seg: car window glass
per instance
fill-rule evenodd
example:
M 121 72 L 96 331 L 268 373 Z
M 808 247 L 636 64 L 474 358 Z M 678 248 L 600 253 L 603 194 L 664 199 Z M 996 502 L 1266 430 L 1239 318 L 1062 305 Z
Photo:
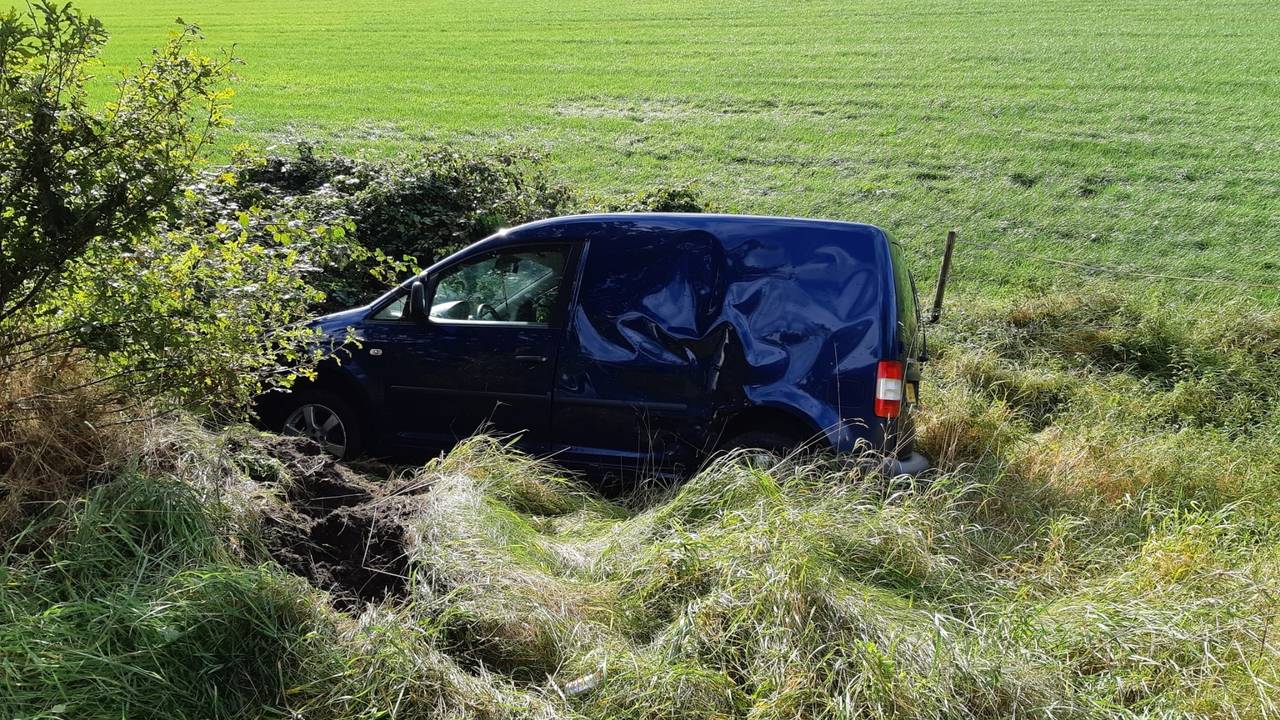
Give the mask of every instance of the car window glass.
M 483 323 L 515 323 L 533 325 L 549 325 L 553 323 L 563 275 L 566 253 L 564 248 L 502 250 L 476 258 L 449 269 L 439 278 L 429 314 L 432 319 Z
M 374 320 L 399 320 L 404 319 L 407 300 L 407 295 L 401 295 L 400 297 L 384 307 L 374 315 Z
M 901 247 L 895 242 L 890 242 L 890 249 L 894 274 L 899 327 L 901 332 L 901 339 L 908 354 L 914 354 L 918 339 L 919 317 L 914 283 L 909 273 Z

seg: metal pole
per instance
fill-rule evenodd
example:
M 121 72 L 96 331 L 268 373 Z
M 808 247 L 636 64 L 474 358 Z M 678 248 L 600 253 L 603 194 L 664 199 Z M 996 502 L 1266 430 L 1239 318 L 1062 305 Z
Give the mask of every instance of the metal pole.
M 956 231 L 950 230 L 947 235 L 943 259 L 936 290 L 934 302 L 930 317 L 930 323 L 937 323 L 941 316 L 945 289 L 950 270 L 953 250 L 956 238 Z

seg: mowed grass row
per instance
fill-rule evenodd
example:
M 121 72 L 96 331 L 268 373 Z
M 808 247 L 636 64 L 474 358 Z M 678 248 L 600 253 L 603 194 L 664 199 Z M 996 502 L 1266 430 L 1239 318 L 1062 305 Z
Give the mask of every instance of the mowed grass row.
M 238 130 L 222 142 L 273 143 L 296 133 L 382 154 L 436 141 L 526 145 L 546 152 L 565 178 L 606 194 L 661 182 L 696 181 L 720 207 L 733 211 L 860 219 L 886 225 L 908 241 L 923 275 L 948 227 L 969 238 L 1059 258 L 1174 274 L 1210 275 L 1259 283 L 1280 283 L 1280 52 L 1280 5 L 1270 2 L 1184 0 L 1111 3 L 984 0 L 957 5 L 939 2 L 752 2 L 557 0 L 553 2 L 354 0 L 225 0 L 215 3 L 142 0 L 88 0 L 83 6 L 103 18 L 114 37 L 104 61 L 114 71 L 151 48 L 177 17 L 202 24 L 214 46 L 232 46 L 245 61 L 237 100 Z M 1079 282 L 1080 272 L 972 246 L 962 251 L 958 282 L 983 293 L 1022 294 Z M 1278 292 L 1157 281 L 1160 292 L 1218 302 L 1234 294 L 1273 305 Z

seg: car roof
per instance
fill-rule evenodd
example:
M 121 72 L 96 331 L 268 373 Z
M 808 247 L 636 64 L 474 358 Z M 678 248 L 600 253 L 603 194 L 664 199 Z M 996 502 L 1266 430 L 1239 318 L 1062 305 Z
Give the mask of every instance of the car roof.
M 634 227 L 651 226 L 708 230 L 713 233 L 718 229 L 773 228 L 804 228 L 888 235 L 881 228 L 870 224 L 836 220 L 792 217 L 706 213 L 659 213 L 655 212 L 637 213 L 621 212 L 572 215 L 536 221 L 501 231 L 501 235 L 511 239 L 530 239 L 551 235 L 557 229 L 578 225 L 618 225 Z
M 575 242 L 586 240 L 585 234 L 563 234 L 564 229 L 576 227 L 584 229 L 609 225 L 632 229 L 645 227 L 671 229 L 703 230 L 717 236 L 723 241 L 725 235 L 743 235 L 766 230 L 775 232 L 788 229 L 804 229 L 842 232 L 877 241 L 893 242 L 892 235 L 872 224 L 836 220 L 774 216 L 707 213 L 614 212 L 559 216 L 504 229 L 452 255 L 440 259 L 424 270 L 374 301 L 369 306 L 377 306 L 402 291 L 413 281 L 462 256 L 470 256 L 509 245 L 533 241 Z

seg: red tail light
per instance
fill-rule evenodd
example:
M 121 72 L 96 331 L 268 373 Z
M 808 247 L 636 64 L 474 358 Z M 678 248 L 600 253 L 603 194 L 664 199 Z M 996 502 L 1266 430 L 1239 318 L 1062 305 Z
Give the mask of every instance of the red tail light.
M 883 360 L 878 363 L 874 411 L 877 416 L 884 418 L 894 418 L 900 414 L 904 395 L 904 367 L 902 362 L 889 360 Z

